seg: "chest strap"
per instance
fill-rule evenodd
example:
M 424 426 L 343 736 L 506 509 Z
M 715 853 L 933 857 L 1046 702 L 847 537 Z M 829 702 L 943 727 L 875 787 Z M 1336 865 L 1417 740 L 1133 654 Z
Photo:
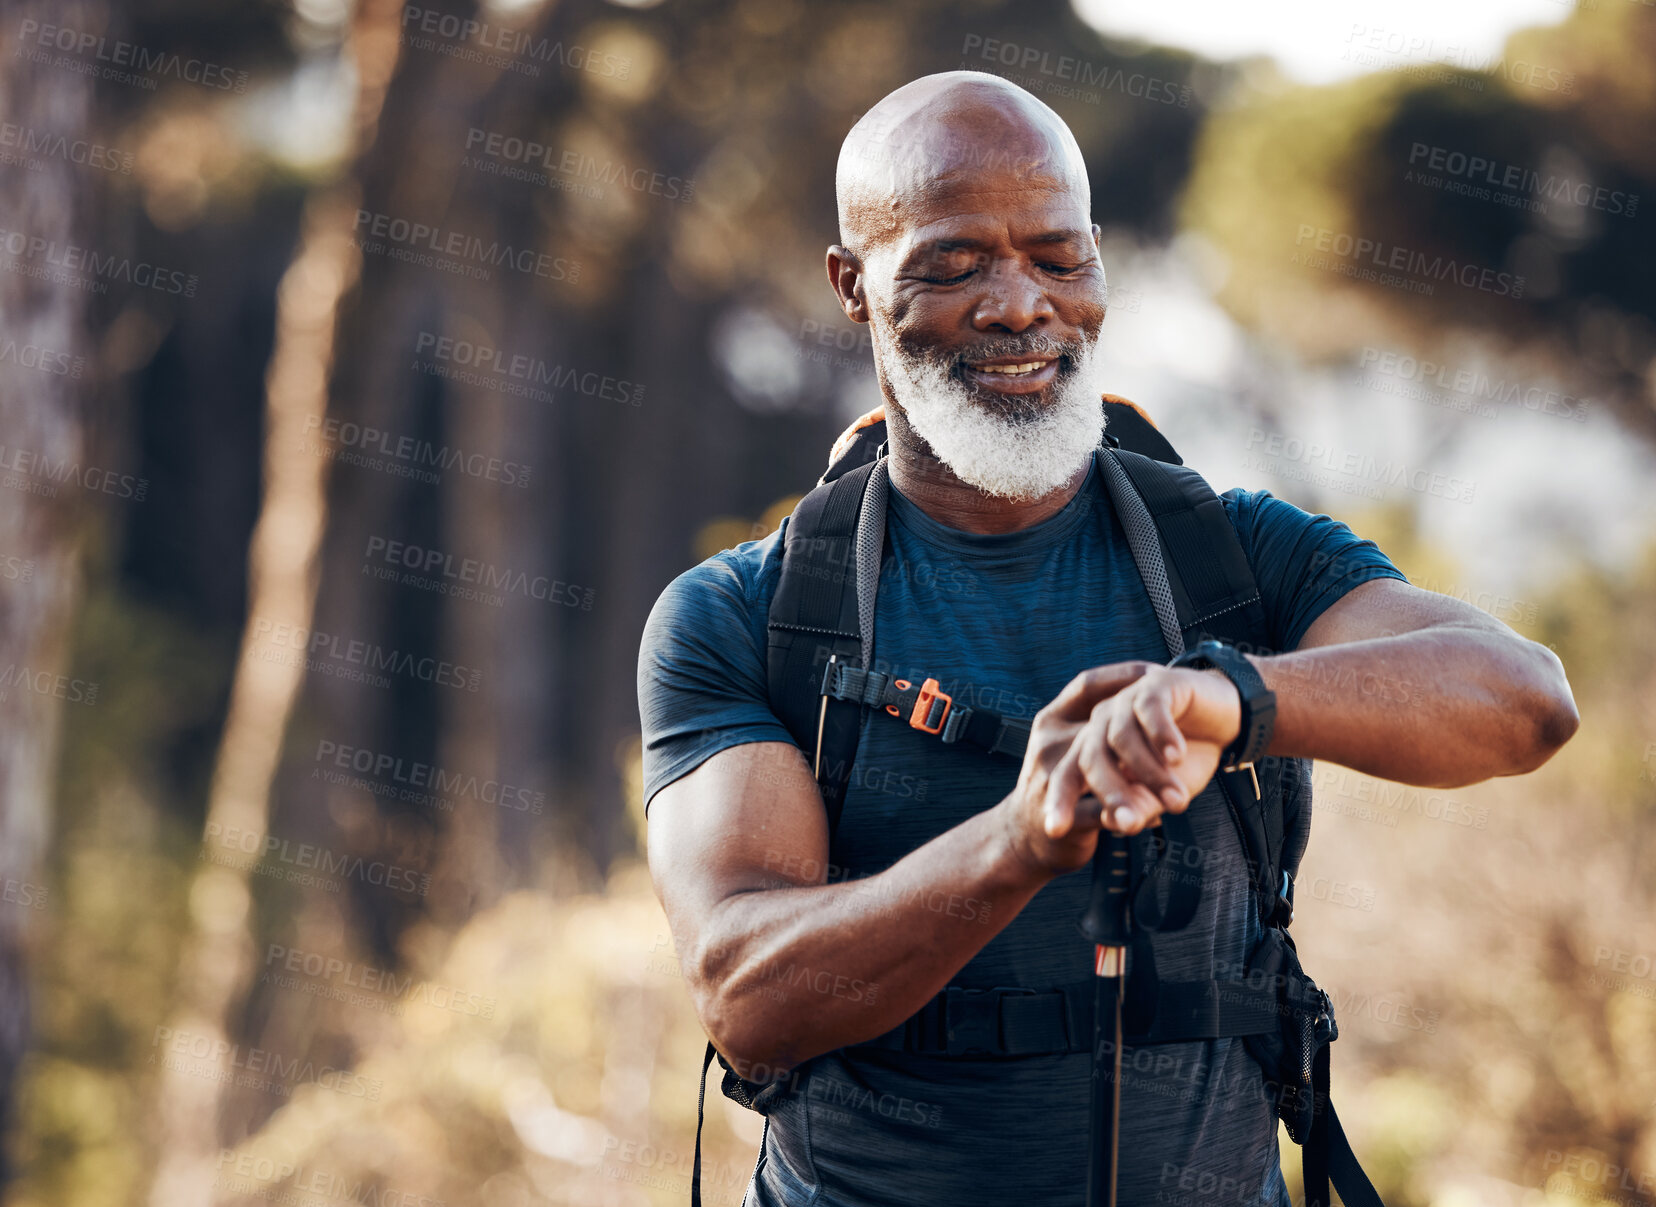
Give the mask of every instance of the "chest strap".
M 943 692 L 936 678 L 925 678 L 919 685 L 883 672 L 861 669 L 832 655 L 825 665 L 820 695 L 883 711 L 906 722 L 913 729 L 938 736 L 942 742 L 951 744 L 962 741 L 992 754 L 1004 754 L 1021 761 L 1027 747 L 1032 722 L 1021 718 L 1007 718 L 996 712 L 957 705 L 949 694 Z
M 948 986 L 900 1026 L 872 1040 L 850 1046 L 847 1050 L 878 1049 L 944 1057 L 991 1056 L 1007 1057 L 1089 1052 L 1093 1041 L 1094 982 L 1087 979 L 1044 992 L 1008 987 L 977 989 Z M 1154 1020 L 1148 1031 L 1125 1034 L 1125 1040 L 1136 1045 L 1213 1039 L 1275 1032 L 1280 1026 L 1275 989 L 1240 981 L 1160 982 Z

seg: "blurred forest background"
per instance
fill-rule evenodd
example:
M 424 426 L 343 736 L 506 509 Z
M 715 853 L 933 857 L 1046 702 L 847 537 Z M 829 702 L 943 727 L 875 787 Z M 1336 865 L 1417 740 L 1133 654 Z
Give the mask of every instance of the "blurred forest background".
M 634 670 L 641 623 L 663 585 L 699 558 L 770 530 L 820 471 L 833 434 L 876 397 L 866 338 L 838 315 L 823 277 L 838 142 L 870 103 L 915 75 L 967 66 L 1035 89 L 1069 121 L 1088 159 L 1114 297 L 1104 336 L 1116 390 L 1142 403 L 1215 486 L 1266 487 L 1373 535 L 1417 583 L 1469 599 L 1562 655 L 1585 720 L 1578 738 L 1537 775 L 1448 793 L 1406 792 L 1325 766 L 1296 929 L 1307 966 L 1336 998 L 1340 1113 L 1389 1204 L 1656 1203 L 1656 512 L 1648 490 L 1656 454 L 1656 8 L 1631 0 L 1583 0 L 1480 60 L 1416 67 L 1375 8 L 1326 47 L 1366 69 L 1313 87 L 1256 58 L 1224 62 L 1102 34 L 1061 0 L 805 4 L 797 0 L 544 1 L 484 7 L 452 0 L 5 0 L 0 107 L 0 1069 L 5 1201 L 23 1207 L 230 1202 L 661 1205 L 686 1201 L 701 1039 L 643 863 Z M 719 1207 L 740 1203 L 760 1127 L 711 1088 L 703 1191 Z M 1347 468 L 1352 453 L 1408 468 L 1385 479 Z

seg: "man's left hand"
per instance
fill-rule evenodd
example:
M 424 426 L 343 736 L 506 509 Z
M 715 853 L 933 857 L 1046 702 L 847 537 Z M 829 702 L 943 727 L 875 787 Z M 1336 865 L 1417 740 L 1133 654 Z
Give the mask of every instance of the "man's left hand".
M 1087 791 L 1104 803 L 1104 828 L 1117 833 L 1133 834 L 1158 823 L 1162 812 L 1181 812 L 1214 776 L 1221 753 L 1239 734 L 1241 709 L 1237 688 L 1220 673 L 1142 662 L 1094 668 L 1075 677 L 1058 698 L 1073 705 L 1097 698 L 1090 715 L 1068 752 L 1053 770 L 1049 787 L 1047 832 L 1056 838 L 1066 832 L 1074 817 L 1060 802 Z M 1126 686 L 1120 686 L 1123 669 L 1139 672 Z

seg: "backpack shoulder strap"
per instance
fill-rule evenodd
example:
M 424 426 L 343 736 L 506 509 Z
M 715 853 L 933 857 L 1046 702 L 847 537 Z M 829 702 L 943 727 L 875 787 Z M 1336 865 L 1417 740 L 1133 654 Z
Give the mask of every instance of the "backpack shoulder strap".
M 1209 638 L 1237 645 L 1249 652 L 1269 652 L 1269 631 L 1261 595 L 1243 549 L 1221 501 L 1200 473 L 1184 465 L 1173 466 L 1122 448 L 1110 449 L 1158 531 L 1169 586 L 1186 646 Z
M 781 573 L 768 613 L 767 684 L 771 708 L 811 759 L 828 816 L 830 837 L 836 829 L 858 740 L 863 710 L 855 703 L 822 695 L 823 678 L 832 661 L 866 668 L 872 650 L 875 595 L 884 543 L 887 466 L 883 457 L 861 464 L 817 486 L 801 500 L 788 520 Z
M 1174 466 L 1113 445 L 1100 450 L 1098 455 L 1110 495 L 1149 593 L 1171 656 L 1206 638 L 1224 641 L 1250 652 L 1271 653 L 1268 622 L 1256 580 L 1222 502 L 1199 473 L 1183 465 Z M 1309 766 L 1303 759 L 1262 759 L 1253 776 L 1245 772 L 1221 773 L 1218 777 L 1235 815 L 1253 875 L 1261 916 L 1265 924 L 1285 923 L 1292 911 L 1292 878 L 1305 847 L 1310 819 Z

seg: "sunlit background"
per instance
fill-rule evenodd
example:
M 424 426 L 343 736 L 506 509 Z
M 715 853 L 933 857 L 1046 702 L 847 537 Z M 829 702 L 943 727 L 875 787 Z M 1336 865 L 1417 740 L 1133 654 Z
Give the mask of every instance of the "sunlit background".
M 1472 602 L 1563 657 L 1584 719 L 1577 739 L 1536 775 L 1448 792 L 1407 790 L 1323 765 L 1295 928 L 1305 965 L 1336 1001 L 1335 1098 L 1359 1154 L 1393 1207 L 1656 1205 L 1656 293 L 1656 7 L 1634 0 L 929 3 L 277 0 L 14 0 L 0 32 L 0 1077 L 6 1202 L 29 1207 L 254 1203 L 628 1207 L 686 1202 L 702 1036 L 644 866 L 634 668 L 642 619 L 669 579 L 714 551 L 768 533 L 821 471 L 833 435 L 878 399 L 866 333 L 839 315 L 823 275 L 837 145 L 860 113 L 915 75 L 962 67 L 998 73 L 1042 95 L 1071 125 L 1088 159 L 1112 299 L 1104 334 L 1112 390 L 1138 401 L 1216 487 L 1266 488 L 1373 536 L 1416 583 Z M 737 1207 L 753 1165 L 762 1121 L 709 1088 L 703 1199 Z

